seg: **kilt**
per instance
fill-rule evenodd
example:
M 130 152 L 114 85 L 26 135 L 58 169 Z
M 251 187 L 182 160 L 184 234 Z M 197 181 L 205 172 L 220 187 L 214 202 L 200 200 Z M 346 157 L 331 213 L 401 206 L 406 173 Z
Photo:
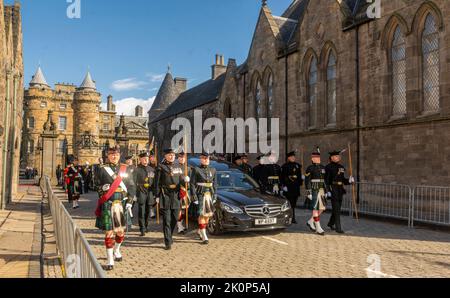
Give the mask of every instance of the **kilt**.
M 120 201 L 123 207 L 125 220 L 129 229 L 132 225 L 132 220 L 128 214 L 126 210 L 126 201 L 122 200 L 123 196 L 121 193 L 115 193 L 112 197 L 101 206 L 101 216 L 96 218 L 96 222 L 95 226 L 99 229 L 105 231 L 112 231 L 114 228 L 112 214 L 111 210 L 112 206 L 115 201 Z
M 68 198 L 69 202 L 72 202 L 74 200 L 79 200 L 81 193 L 81 185 L 80 181 L 73 181 L 67 185 L 68 189 Z
M 212 196 L 210 195 L 204 195 L 208 193 L 206 192 L 203 194 L 198 195 L 198 205 L 193 204 L 195 211 L 195 216 L 198 217 L 200 216 L 205 217 L 212 217 L 215 211 L 215 207 L 212 200 Z
M 310 207 L 311 210 L 316 211 L 325 211 L 326 209 L 326 204 L 325 193 L 324 189 L 321 189 L 317 190 L 313 190 L 312 193 L 312 199 Z

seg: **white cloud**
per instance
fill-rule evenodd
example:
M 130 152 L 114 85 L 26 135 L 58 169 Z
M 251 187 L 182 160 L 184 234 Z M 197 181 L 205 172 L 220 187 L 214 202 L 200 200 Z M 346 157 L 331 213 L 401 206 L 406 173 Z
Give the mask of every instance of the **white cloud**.
M 147 82 L 137 80 L 136 78 L 128 78 L 124 79 L 115 81 L 111 84 L 111 89 L 115 91 L 128 91 L 140 89 L 144 86 L 147 85 Z
M 116 109 L 117 115 L 135 116 L 135 107 L 138 105 L 142 106 L 144 111 L 144 115 L 143 116 L 145 117 L 153 104 L 156 96 L 146 99 L 141 99 L 132 97 L 128 98 L 126 98 L 114 101 L 115 106 L 116 104 Z M 102 110 L 106 110 L 106 103 L 102 103 Z
M 150 79 L 150 81 L 154 83 L 158 82 L 162 82 L 163 81 L 166 74 L 159 74 L 149 73 L 145 75 Z

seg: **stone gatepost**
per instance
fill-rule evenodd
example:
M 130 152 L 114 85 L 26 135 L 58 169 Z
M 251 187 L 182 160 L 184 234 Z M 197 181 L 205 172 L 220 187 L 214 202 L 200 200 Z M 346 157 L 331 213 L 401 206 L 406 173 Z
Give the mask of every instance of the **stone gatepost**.
M 47 121 L 44 125 L 44 131 L 41 135 L 41 154 L 40 181 L 39 185 L 43 186 L 44 180 L 41 179 L 47 175 L 51 180 L 51 185 L 55 187 L 58 183 L 56 175 L 57 159 L 57 139 L 58 135 L 57 132 L 56 125 L 53 121 L 53 111 L 49 111 Z

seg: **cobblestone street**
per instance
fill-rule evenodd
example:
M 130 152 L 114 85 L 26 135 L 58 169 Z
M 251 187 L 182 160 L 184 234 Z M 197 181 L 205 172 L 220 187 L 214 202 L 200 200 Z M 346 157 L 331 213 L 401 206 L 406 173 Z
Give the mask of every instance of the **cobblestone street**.
M 122 250 L 124 261 L 116 264 L 115 270 L 107 275 L 111 277 L 262 277 L 431 277 L 450 277 L 450 238 L 448 232 L 425 229 L 408 229 L 406 225 L 387 223 L 362 218 L 359 223 L 346 216 L 342 217 L 346 235 L 339 235 L 326 229 L 327 233 L 325 237 L 318 236 L 308 231 L 304 223 L 309 215 L 305 210 L 299 210 L 297 216 L 299 224 L 281 232 L 247 233 L 233 233 L 210 238 L 210 245 L 203 247 L 191 232 L 184 236 L 176 236 L 172 251 L 165 251 L 163 241 L 161 228 L 153 221 L 150 233 L 145 237 L 139 237 L 138 228 L 134 227 L 127 237 Z M 103 233 L 95 228 L 94 212 L 97 196 L 92 192 L 81 199 L 81 208 L 75 211 L 69 210 L 76 222 L 83 230 L 101 264 L 105 264 L 104 238 Z M 321 218 L 324 227 L 330 215 L 326 214 Z M 67 205 L 63 192 L 59 192 L 61 200 Z M 378 257 L 381 262 L 379 267 L 374 263 Z

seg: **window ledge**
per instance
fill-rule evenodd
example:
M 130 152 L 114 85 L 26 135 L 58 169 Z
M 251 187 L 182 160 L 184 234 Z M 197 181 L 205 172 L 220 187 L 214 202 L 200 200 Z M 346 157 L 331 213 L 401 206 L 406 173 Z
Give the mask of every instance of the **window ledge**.
M 331 124 L 327 124 L 325 127 L 325 129 L 330 130 L 335 129 L 337 128 L 337 124 L 335 123 L 329 123 Z
M 308 129 L 308 131 L 313 131 L 317 130 L 317 127 L 315 126 L 309 126 Z
M 393 115 L 389 118 L 387 122 L 390 123 L 399 121 L 404 120 L 406 120 L 406 114 L 404 115 Z
M 442 111 L 438 110 L 436 111 L 429 111 L 423 112 L 419 115 L 416 117 L 419 119 L 426 118 L 434 116 L 439 116 L 441 112 Z

